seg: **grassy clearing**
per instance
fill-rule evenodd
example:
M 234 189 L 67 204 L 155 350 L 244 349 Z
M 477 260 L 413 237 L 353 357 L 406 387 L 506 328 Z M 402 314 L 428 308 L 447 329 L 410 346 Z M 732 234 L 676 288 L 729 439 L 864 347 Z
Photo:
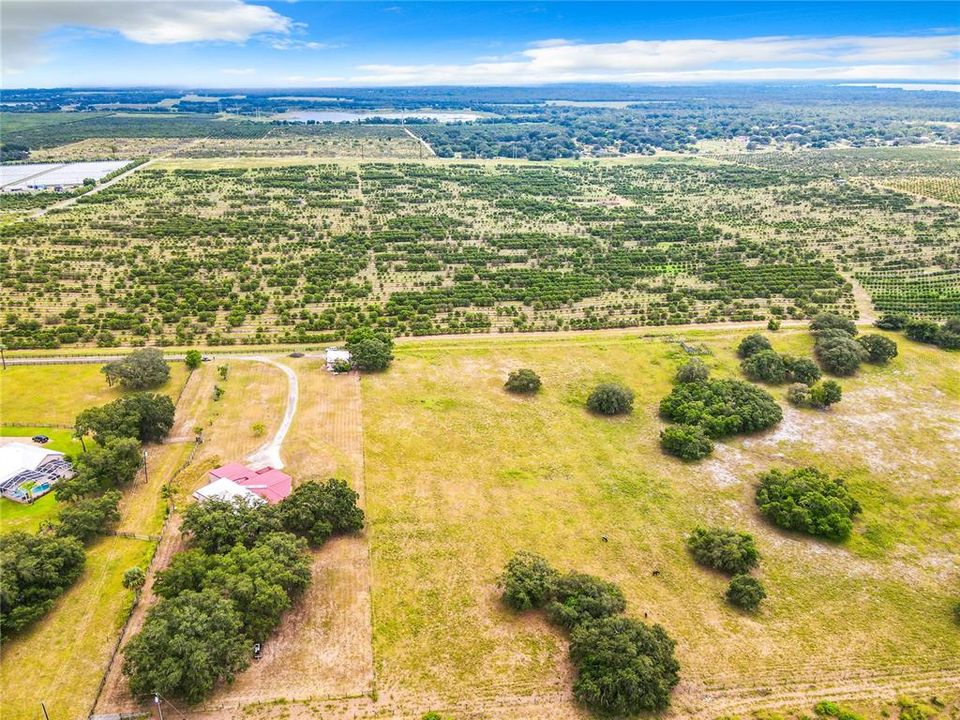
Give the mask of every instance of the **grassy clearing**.
M 681 715 L 703 707 L 711 693 L 725 687 L 812 685 L 867 671 L 893 675 L 909 669 L 956 668 L 960 644 L 949 609 L 956 594 L 956 570 L 950 560 L 960 547 L 960 523 L 956 498 L 956 418 L 960 413 L 960 368 L 946 366 L 944 353 L 900 339 L 901 355 L 886 368 L 866 367 L 857 378 L 842 381 L 846 399 L 830 413 L 785 409 L 785 422 L 769 433 L 722 443 L 713 459 L 687 466 L 659 453 L 656 406 L 685 355 L 678 345 L 633 334 L 570 342 L 520 338 L 499 343 L 443 342 L 400 345 L 396 364 L 387 374 L 364 377 L 365 462 L 373 564 L 374 649 L 381 688 L 488 708 L 507 697 L 568 688 L 564 638 L 533 617 L 515 616 L 499 606 L 496 578 L 508 557 L 519 548 L 543 553 L 557 568 L 591 572 L 621 584 L 628 598 L 628 613 L 662 623 L 677 640 L 684 681 L 674 704 Z M 843 547 L 781 532 L 761 520 L 753 503 L 753 480 L 766 467 L 805 464 L 844 474 L 865 508 L 852 539 Z M 754 532 L 762 555 L 760 574 L 770 596 L 758 615 L 735 612 L 721 600 L 727 579 L 697 567 L 684 549 L 684 536 L 697 524 L 725 524 Z M 634 415 L 614 420 L 590 416 L 582 406 L 590 387 L 607 378 L 622 380 L 638 393 Z M 719 376 L 739 375 L 733 349 L 743 332 L 699 332 L 685 336 L 713 350 L 707 361 Z M 515 398 L 501 389 L 508 371 L 531 366 L 544 378 L 544 389 L 536 398 Z M 771 335 L 778 351 L 809 354 L 813 341 L 805 331 Z M 577 711 L 562 700 L 554 717 L 574 716 Z M 785 387 L 771 390 L 782 403 Z
M 74 365 L 26 365 L 10 366 L 0 374 L 0 424 L 19 423 L 38 425 L 57 425 L 72 426 L 77 414 L 86 408 L 109 402 L 125 394 L 119 387 L 109 387 L 97 364 L 78 364 Z M 166 384 L 152 391 L 168 394 L 175 400 L 186 379 L 187 372 L 182 362 L 173 362 L 171 366 L 171 377 Z
M 73 437 L 73 431 L 69 429 L 40 426 L 21 426 L 0 426 L 0 437 L 11 438 L 22 438 L 26 442 L 32 442 L 31 438 L 39 433 L 49 437 L 50 441 L 42 447 L 62 452 L 69 455 L 75 455 L 83 450 L 81 443 Z
M 153 543 L 123 538 L 104 538 L 88 549 L 86 567 L 80 580 L 59 599 L 51 612 L 24 634 L 4 641 L 3 661 L 0 665 L 0 693 L 3 697 L 4 717 L 29 718 L 39 717 L 39 702 L 43 700 L 51 717 L 72 720 L 86 718 L 107 659 L 133 599 L 133 594 L 122 587 L 122 575 L 129 567 L 146 565 L 153 551 Z
M 31 533 L 36 531 L 47 522 L 55 521 L 59 514 L 59 505 L 52 493 L 48 493 L 33 503 L 28 505 L 4 498 L 0 498 L 0 534 L 18 531 Z

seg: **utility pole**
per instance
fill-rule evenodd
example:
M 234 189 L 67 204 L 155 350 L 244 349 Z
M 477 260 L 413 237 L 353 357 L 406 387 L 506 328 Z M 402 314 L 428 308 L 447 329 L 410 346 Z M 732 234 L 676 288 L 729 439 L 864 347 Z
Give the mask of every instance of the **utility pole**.
M 2 366 L 4 370 L 6 369 L 5 358 L 4 354 L 5 346 L 3 343 L 0 343 L 0 360 L 2 360 Z
M 149 484 L 148 470 L 147 463 L 147 453 L 145 449 L 142 453 L 143 464 L 145 479 L 146 484 Z
M 44 703 L 41 701 L 40 703 L 45 720 L 49 720 L 49 716 L 45 707 Z
M 161 702 L 159 697 L 156 693 L 153 698 L 158 709 L 159 716 L 159 720 L 163 720 L 163 716 Z

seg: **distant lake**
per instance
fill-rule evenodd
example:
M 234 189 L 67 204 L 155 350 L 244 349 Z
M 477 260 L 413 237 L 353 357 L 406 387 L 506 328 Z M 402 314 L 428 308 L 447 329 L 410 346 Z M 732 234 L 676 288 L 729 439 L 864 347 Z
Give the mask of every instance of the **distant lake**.
M 852 87 L 871 87 L 889 89 L 897 89 L 917 91 L 931 91 L 954 92 L 960 92 L 960 84 L 915 83 L 845 83 L 841 85 Z
M 419 119 L 437 120 L 439 122 L 468 122 L 477 120 L 484 117 L 493 117 L 489 114 L 467 111 L 395 111 L 391 110 L 375 111 L 357 111 L 319 110 L 317 111 L 292 111 L 274 115 L 270 119 L 298 122 L 305 122 L 309 121 L 338 123 L 379 118 L 392 120 Z

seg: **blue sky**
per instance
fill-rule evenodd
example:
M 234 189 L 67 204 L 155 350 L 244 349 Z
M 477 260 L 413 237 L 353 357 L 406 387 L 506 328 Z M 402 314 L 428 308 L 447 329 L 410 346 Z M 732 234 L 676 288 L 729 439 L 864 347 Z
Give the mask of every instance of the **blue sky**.
M 952 2 L 633 3 L 629 2 L 262 2 L 255 0 L 6 0 L 2 4 L 4 86 L 13 87 L 120 85 L 168 85 L 188 87 L 283 87 L 446 84 L 533 84 L 557 82 L 684 82 L 779 80 L 960 80 L 960 6 Z

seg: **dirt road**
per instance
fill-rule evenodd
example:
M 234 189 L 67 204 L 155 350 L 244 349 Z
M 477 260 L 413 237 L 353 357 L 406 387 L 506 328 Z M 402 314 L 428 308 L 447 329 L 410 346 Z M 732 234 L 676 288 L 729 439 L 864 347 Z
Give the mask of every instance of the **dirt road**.
M 276 362 L 264 356 L 242 356 L 237 359 L 261 362 L 276 367 L 285 373 L 288 379 L 288 392 L 286 406 L 283 418 L 279 427 L 273 438 L 247 457 L 247 461 L 253 466 L 270 466 L 281 470 L 285 466 L 280 455 L 280 448 L 292 424 L 296 411 L 299 398 L 299 383 L 296 374 L 290 367 Z

